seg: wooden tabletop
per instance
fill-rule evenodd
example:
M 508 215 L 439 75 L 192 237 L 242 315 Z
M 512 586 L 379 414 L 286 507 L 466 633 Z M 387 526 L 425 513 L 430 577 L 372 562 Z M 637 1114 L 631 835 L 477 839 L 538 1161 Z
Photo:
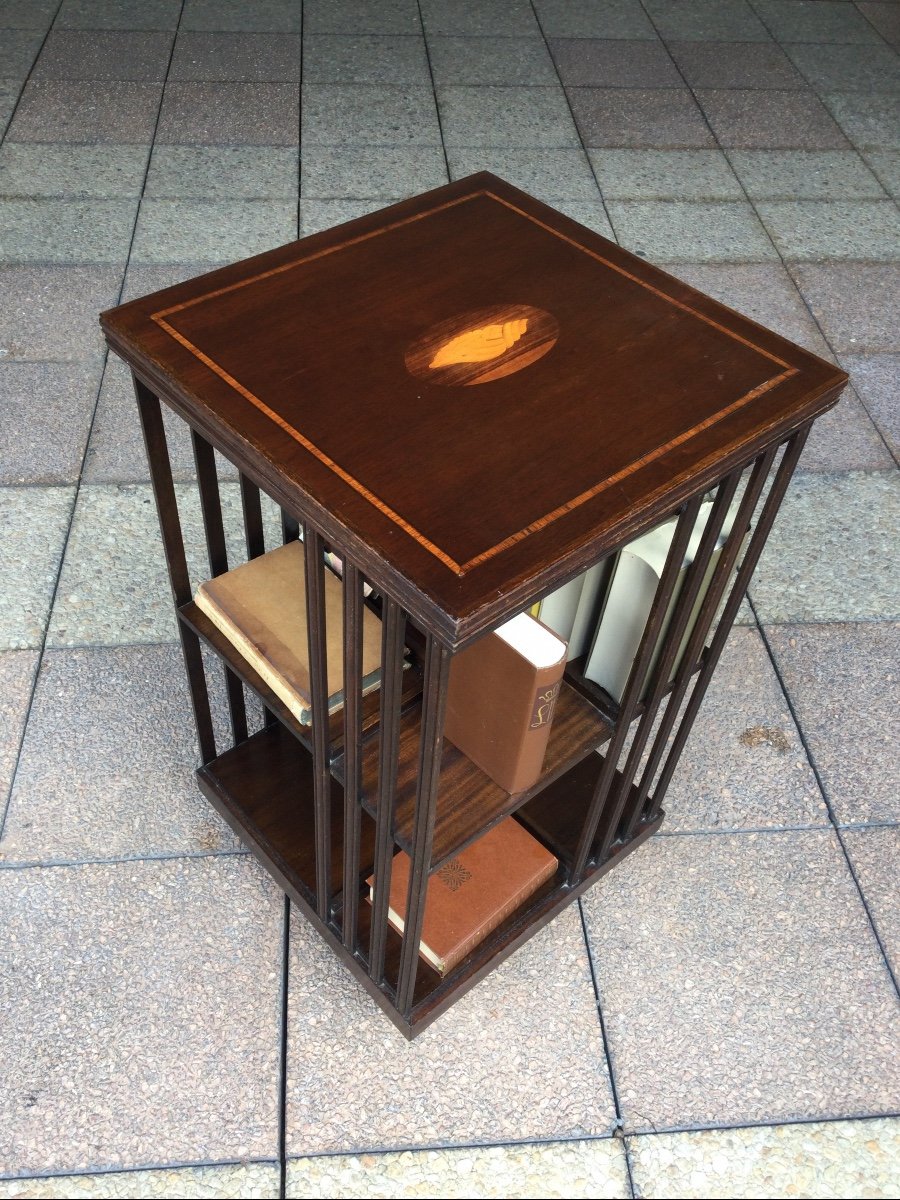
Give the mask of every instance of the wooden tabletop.
M 486 172 L 103 313 L 100 319 L 110 344 L 150 386 L 277 499 L 355 555 L 374 582 L 391 589 L 417 619 L 454 646 L 502 619 L 732 467 L 833 404 L 847 379 L 841 370 L 719 304 Z

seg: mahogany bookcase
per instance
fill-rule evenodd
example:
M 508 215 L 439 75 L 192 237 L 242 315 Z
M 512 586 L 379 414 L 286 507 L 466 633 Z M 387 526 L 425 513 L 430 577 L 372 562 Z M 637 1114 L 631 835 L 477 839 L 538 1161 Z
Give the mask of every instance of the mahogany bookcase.
M 663 798 L 814 418 L 834 404 L 847 379 L 843 372 L 700 293 L 491 175 L 482 173 L 101 314 L 107 340 L 132 368 L 197 728 L 200 788 L 398 1027 L 412 1037 L 659 827 Z M 647 529 L 675 514 L 676 532 L 627 686 L 617 705 L 569 664 L 540 781 L 526 793 L 509 796 L 441 735 L 452 655 Z M 214 448 L 238 467 L 247 557 L 265 552 L 261 491 L 281 506 L 283 538 L 304 537 L 313 722 L 304 727 L 195 605 L 161 414 L 160 399 L 191 427 L 211 576 L 229 568 Z M 559 871 L 456 967 L 442 978 L 417 954 L 429 875 L 512 812 L 559 858 Z M 343 661 L 345 705 L 327 717 L 323 552 L 333 549 L 344 562 Z M 201 646 L 225 662 L 232 744 L 216 747 Z M 375 605 L 382 619 L 382 684 L 376 693 L 361 697 L 362 605 Z M 387 917 L 392 859 L 399 846 L 412 857 L 405 935 L 396 934 Z M 654 665 L 654 651 L 704 497 L 709 516 Z M 729 512 L 737 511 L 694 625 L 690 617 Z M 245 687 L 265 706 L 259 728 L 248 721 Z

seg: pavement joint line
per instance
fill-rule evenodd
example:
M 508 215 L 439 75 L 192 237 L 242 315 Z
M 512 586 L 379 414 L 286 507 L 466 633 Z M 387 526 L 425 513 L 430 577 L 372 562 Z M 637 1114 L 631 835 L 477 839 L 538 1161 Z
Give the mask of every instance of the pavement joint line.
M 417 0 L 416 9 L 420 25 L 431 85 L 432 96 L 435 109 L 442 151 L 444 159 L 446 178 L 449 183 L 451 179 L 450 164 L 444 132 L 440 105 L 438 100 L 437 87 L 435 80 L 429 40 L 425 33 L 425 25 L 422 13 L 420 0 Z
M 216 851 L 179 851 L 101 858 L 31 860 L 19 862 L 0 862 L 0 873 L 7 872 L 81 868 L 87 866 L 124 866 L 155 862 L 186 861 L 235 857 L 253 857 L 248 849 L 242 847 L 234 849 L 228 848 Z
M 34 69 L 48 39 L 65 0 L 58 0 L 57 7 L 51 20 L 48 25 L 40 46 L 25 77 L 22 82 L 15 104 L 9 116 L 3 136 L 0 140 L 0 146 L 6 141 L 7 135 L 17 112 L 26 88 L 31 79 Z
M 125 1167 L 118 1166 L 96 1167 L 55 1171 L 51 1170 L 25 1174 L 11 1174 L 0 1171 L 0 1181 L 13 1183 L 56 1178 L 77 1178 L 138 1173 L 236 1167 L 241 1167 L 250 1165 L 277 1166 L 277 1160 L 270 1158 L 259 1158 L 251 1157 L 246 1159 L 234 1159 L 161 1162 Z

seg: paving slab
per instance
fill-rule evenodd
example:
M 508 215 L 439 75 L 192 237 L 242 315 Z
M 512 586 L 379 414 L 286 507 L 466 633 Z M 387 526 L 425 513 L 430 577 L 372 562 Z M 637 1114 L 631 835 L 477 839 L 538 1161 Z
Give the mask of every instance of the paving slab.
M 851 379 L 869 414 L 894 455 L 900 459 L 900 355 L 841 355 L 842 366 L 851 374 Z
M 126 199 L 0 199 L 0 256 L 6 263 L 79 264 L 126 264 L 138 203 L 133 197 Z
M 520 38 L 498 37 L 485 38 L 463 37 L 428 37 L 428 50 L 435 86 L 466 85 L 532 85 L 557 86 L 559 82 L 556 67 L 543 40 L 532 37 Z
M 895 52 L 885 45 L 864 45 L 787 43 L 785 50 L 807 81 L 820 91 L 900 92 L 900 63 Z
M 758 201 L 756 210 L 785 261 L 823 261 L 844 259 L 878 262 L 900 260 L 900 213 L 891 199 L 844 202 L 832 200 Z
M 29 73 L 44 39 L 43 30 L 5 30 L 0 48 L 0 76 L 12 79 L 24 79 Z
M 778 151 L 758 150 L 731 150 L 728 155 L 732 167 L 752 200 L 820 200 L 841 201 L 885 198 L 885 193 L 877 178 L 858 154 L 852 151 L 821 151 L 799 150 Z
M 4 581 L 0 602 L 0 650 L 33 648 L 41 646 L 73 503 L 74 487 L 28 487 L 24 488 L 0 488 L 0 576 Z
M 856 5 L 859 10 L 889 44 L 893 45 L 895 49 L 900 49 L 900 10 L 893 4 L 893 0 L 859 0 Z
M 282 82 L 247 83 L 196 82 L 177 82 L 166 85 L 156 138 L 156 143 L 251 145 L 296 145 L 298 138 L 299 116 L 299 90 L 297 84 Z
M 378 211 L 386 205 L 402 198 L 400 197 L 379 197 L 366 199 L 327 199 L 323 200 L 311 199 L 303 199 L 300 203 L 300 236 L 304 237 L 336 226 L 372 212 Z
M 900 350 L 900 267 L 892 264 L 833 264 L 798 264 L 792 267 L 792 274 L 834 351 L 839 354 L 880 353 Z
M 0 898 L 5 936 L 0 987 L 10 1035 L 0 1050 L 4 1077 L 10 1085 L 4 1096 L 0 1161 L 4 1172 L 44 1173 L 200 1161 L 275 1158 L 278 1142 L 278 1074 L 283 903 L 279 891 L 247 855 L 0 871 Z
M 705 119 L 688 89 L 653 89 L 579 88 L 567 91 L 584 145 L 591 147 L 656 148 L 686 148 L 715 146 Z
M 186 1167 L 179 1168 L 46 1177 L 0 1181 L 0 1197 L 16 1200 L 92 1200 L 109 1197 L 113 1200 L 154 1200 L 158 1197 L 176 1196 L 188 1200 L 231 1200 L 236 1196 L 253 1200 L 272 1200 L 279 1196 L 280 1169 L 277 1165 L 256 1163 L 238 1166 Z
M 318 35 L 305 37 L 303 41 L 303 78 L 306 83 L 331 84 L 404 84 L 420 86 L 432 86 L 424 38 L 412 36 L 373 36 Z
M 825 95 L 825 102 L 834 119 L 854 145 L 860 150 L 900 150 L 900 97 L 880 93 L 872 96 L 856 92 L 830 92 Z
M 327 34 L 422 34 L 422 27 L 417 0 L 305 0 L 303 29 L 304 35 Z
M 640 3 L 636 4 L 631 0 L 535 0 L 534 8 L 546 37 L 558 37 L 620 39 L 656 39 L 658 35 Z
M 574 198 L 551 199 L 550 205 L 588 228 L 611 240 L 616 240 L 616 236 L 610 223 L 607 211 L 598 192 L 593 198 L 582 199 Z
M 158 145 L 153 150 L 143 195 L 151 198 L 232 201 L 242 199 L 297 200 L 300 157 L 296 148 L 275 146 L 194 146 Z
M 562 198 L 593 200 L 597 195 L 597 184 L 585 153 L 579 149 L 517 149 L 463 147 L 448 150 L 451 178 L 457 179 L 481 170 L 490 170 L 515 185 L 547 202 Z
M 625 248 L 655 263 L 740 262 L 759 262 L 777 259 L 777 252 L 750 204 L 739 202 L 696 203 L 680 201 L 650 202 L 610 201 L 608 206 L 617 237 Z
M 169 80 L 184 81 L 260 82 L 271 81 L 300 81 L 301 40 L 298 34 L 278 33 L 219 32 L 180 30 L 177 37 L 168 74 Z
M 868 164 L 879 179 L 887 192 L 896 199 L 900 198 L 900 150 L 889 150 L 879 151 L 866 151 L 864 157 Z
M 805 149 L 847 148 L 847 141 L 838 125 L 820 99 L 810 91 L 731 89 L 699 89 L 695 95 L 720 144 L 725 148 Z
M 304 147 L 301 169 L 300 185 L 303 198 L 320 199 L 327 198 L 350 199 L 381 197 L 410 196 L 448 182 L 443 150 L 439 146 L 407 147 L 334 147 L 311 145 Z
M 17 102 L 22 88 L 21 80 L 0 79 L 0 137 L 4 133 Z
M 880 39 L 870 23 L 847 0 L 754 0 L 755 9 L 778 41 L 850 43 L 878 43 Z
M 900 1153 L 900 1123 L 895 1119 L 874 1119 L 637 1136 L 628 1140 L 633 1178 L 641 1196 L 661 1195 L 677 1200 L 702 1195 L 713 1200 L 766 1200 L 773 1196 L 807 1195 L 827 1200 L 848 1197 L 887 1197 L 894 1191 L 897 1157 Z
M 141 82 L 163 82 L 166 77 L 173 40 L 172 32 L 84 31 L 53 29 L 48 36 L 32 73 L 32 78 L 38 80 L 131 80 Z
M 23 363 L 2 361 L 0 365 L 0 484 L 45 483 L 75 483 L 78 478 L 97 397 L 99 364 L 49 363 Z
M 22 736 L 30 705 L 34 677 L 39 655 L 36 650 L 0 651 L 0 811 L 4 810 L 16 766 Z
M 720 150 L 590 150 L 589 156 L 603 194 L 607 200 L 651 201 L 656 200 L 745 200 L 744 193 L 725 155 Z
M 896 865 L 900 851 L 900 827 L 894 825 L 844 831 L 844 841 L 881 941 L 895 974 L 900 973 L 900 896 L 896 887 Z
M 162 88 L 162 84 L 127 81 L 90 82 L 82 81 L 31 80 L 27 83 L 8 132 L 12 140 L 25 142 L 76 143 L 149 144 L 153 138 Z
M 104 344 L 97 321 L 98 312 L 116 303 L 122 278 L 122 267 L 0 266 L 0 292 L 7 300 L 0 308 L 0 359 L 15 361 L 28 360 L 77 361 L 95 359 L 103 350 Z
M 302 919 L 293 919 L 291 943 L 286 1139 L 287 1156 L 363 1150 L 579 1137 L 610 1134 L 615 1118 L 594 994 L 578 912 L 571 907 L 409 1044 Z
M 0 5 L 0 28 L 45 29 L 49 27 L 53 20 L 58 7 L 58 0 L 1 0 Z
M 729 41 L 769 41 L 771 36 L 750 5 L 743 0 L 644 0 L 644 5 L 660 35 L 666 40 Z
M 721 41 L 704 42 L 668 41 L 668 48 L 689 86 L 704 89 L 803 89 L 806 85 L 805 80 L 792 64 L 782 48 L 771 42 Z
M 736 1124 L 893 1113 L 900 1098 L 900 1063 L 896 1051 L 896 995 L 835 833 L 823 830 L 706 836 L 658 836 L 605 877 L 583 902 L 625 1130 L 647 1131 L 715 1124 Z
M 767 636 L 811 754 L 839 823 L 845 824 L 900 821 L 895 775 L 896 751 L 900 730 L 900 625 L 887 622 L 856 624 L 768 626 Z
M 197 789 L 194 777 L 198 752 L 181 651 L 174 645 L 48 651 L 43 660 L 0 846 L 0 859 L 5 865 L 212 853 L 237 850 L 241 845 Z M 210 682 L 219 683 L 220 672 L 215 670 Z
M 297 5 L 295 0 L 255 0 L 251 6 L 242 0 L 185 0 L 179 28 L 186 30 L 277 32 L 290 33 L 300 33 L 303 25 L 302 7 Z
M 551 39 L 550 46 L 561 80 L 566 87 L 683 88 L 684 82 L 664 45 L 657 40 L 567 39 Z
M 77 29 L 174 30 L 178 23 L 181 7 L 180 0 L 63 0 L 55 23 L 58 28 Z
M 305 84 L 303 88 L 302 133 L 304 144 L 347 145 L 370 145 L 374 144 L 439 146 L 441 141 L 434 96 L 430 88 L 368 85 L 333 85 Z
M 186 263 L 176 264 L 139 264 L 130 261 L 123 286 L 122 303 L 203 275 L 217 269 L 209 264 Z M 217 267 L 228 265 L 221 262 Z
M 420 7 L 425 32 L 428 38 L 445 35 L 458 35 L 484 37 L 513 37 L 522 36 L 539 37 L 540 33 L 531 4 L 524 0 L 422 0 Z
M 189 257 L 200 263 L 217 263 L 245 258 L 295 240 L 297 233 L 297 201 L 164 199 L 145 198 L 140 207 L 131 256 L 136 263 L 182 263 Z
M 852 388 L 847 387 L 837 405 L 828 411 L 815 422 L 801 456 L 799 470 L 806 472 L 835 472 L 849 470 L 868 470 L 873 471 L 890 469 L 894 464 L 884 438 Z
M 381 1197 L 483 1197 L 516 1198 L 631 1197 L 622 1142 L 614 1139 L 599 1139 L 590 1141 L 546 1142 L 533 1145 L 478 1147 L 456 1150 L 409 1151 L 398 1153 L 328 1156 L 288 1160 L 285 1195 L 289 1199 L 324 1196 L 354 1198 L 373 1195 Z
M 900 576 L 896 569 L 896 531 L 900 523 L 900 475 L 895 470 L 882 472 L 849 472 L 838 474 L 805 474 L 794 477 L 749 589 L 759 620 L 765 624 L 817 623 L 827 621 L 879 621 L 900 619 Z
M 149 155 L 149 147 L 136 145 L 60 145 L 7 142 L 0 149 L 0 195 L 11 197 L 40 197 L 109 199 L 119 197 L 138 198 L 141 193 Z
M 490 147 L 579 148 L 579 139 L 565 95 L 560 88 L 504 87 L 486 86 L 482 87 L 441 87 L 437 92 L 444 142 L 449 147 Z

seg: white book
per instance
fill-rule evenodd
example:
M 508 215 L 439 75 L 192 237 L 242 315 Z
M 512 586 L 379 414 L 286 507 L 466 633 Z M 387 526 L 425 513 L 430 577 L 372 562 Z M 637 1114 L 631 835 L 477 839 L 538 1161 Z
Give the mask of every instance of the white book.
M 540 602 L 534 614 L 540 622 L 554 631 L 562 639 L 568 643 L 571 635 L 585 578 L 583 573 L 551 593 Z
M 614 557 L 608 557 L 588 570 L 585 574 L 577 611 L 569 640 L 567 662 L 583 656 L 587 651 L 604 600 L 605 590 L 609 582 L 614 564 Z

